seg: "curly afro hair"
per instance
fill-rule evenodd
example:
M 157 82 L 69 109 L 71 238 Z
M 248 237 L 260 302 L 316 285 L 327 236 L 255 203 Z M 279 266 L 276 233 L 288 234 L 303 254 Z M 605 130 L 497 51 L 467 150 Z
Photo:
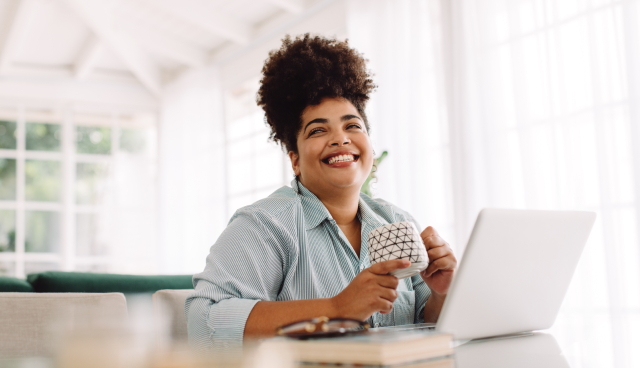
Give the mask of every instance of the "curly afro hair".
M 257 102 L 265 112 L 265 120 L 271 129 L 270 138 L 288 150 L 297 153 L 297 136 L 302 127 L 301 115 L 306 107 L 319 104 L 323 98 L 343 98 L 352 103 L 364 120 L 368 132 L 369 126 L 365 113 L 365 107 L 371 93 L 376 87 L 373 82 L 372 75 L 366 68 L 366 59 L 354 49 L 350 48 L 347 41 L 343 42 L 318 36 L 311 36 L 307 33 L 292 40 L 289 35 L 285 36 L 281 48 L 271 51 L 263 66 L 261 84 L 257 97 Z

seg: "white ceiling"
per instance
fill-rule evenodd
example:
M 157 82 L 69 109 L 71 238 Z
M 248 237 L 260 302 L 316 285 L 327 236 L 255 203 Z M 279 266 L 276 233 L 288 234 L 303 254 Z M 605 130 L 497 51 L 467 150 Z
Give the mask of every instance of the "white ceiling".
M 156 97 L 167 80 L 185 70 L 211 64 L 257 42 L 281 23 L 291 23 L 298 19 L 305 19 L 313 9 L 337 0 L 0 0 L 0 78 L 23 78 L 46 77 L 62 79 L 66 81 L 117 80 L 140 83 Z

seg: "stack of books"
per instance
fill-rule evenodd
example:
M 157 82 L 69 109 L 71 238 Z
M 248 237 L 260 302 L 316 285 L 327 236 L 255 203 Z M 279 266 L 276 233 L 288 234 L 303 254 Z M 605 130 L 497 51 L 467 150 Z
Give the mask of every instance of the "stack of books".
M 385 366 L 392 366 L 401 365 L 408 368 L 448 368 L 454 366 L 451 356 L 453 352 L 451 335 L 427 330 L 413 331 L 371 330 L 366 332 L 338 337 L 307 339 L 309 340 L 298 340 L 280 337 L 266 340 L 264 348 L 285 349 L 296 361 L 307 364 L 332 365 Z

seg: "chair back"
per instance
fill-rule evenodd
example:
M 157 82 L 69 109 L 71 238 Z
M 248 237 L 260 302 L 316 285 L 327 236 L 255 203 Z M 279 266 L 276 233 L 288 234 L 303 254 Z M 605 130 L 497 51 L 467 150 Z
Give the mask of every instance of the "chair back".
M 187 321 L 185 315 L 185 302 L 188 295 L 193 292 L 193 288 L 186 290 L 159 290 L 153 294 L 153 303 L 154 317 L 157 333 L 169 337 L 172 342 L 185 343 L 188 341 Z
M 95 326 L 113 326 L 117 324 L 125 325 L 128 317 L 125 296 L 121 293 L 21 293 L 0 293 L 0 357 L 51 356 L 58 350 L 66 332 L 91 329 Z

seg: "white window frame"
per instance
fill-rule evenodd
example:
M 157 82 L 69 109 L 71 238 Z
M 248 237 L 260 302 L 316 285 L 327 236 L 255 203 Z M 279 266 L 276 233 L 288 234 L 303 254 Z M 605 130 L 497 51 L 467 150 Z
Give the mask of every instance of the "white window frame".
M 14 273 L 5 275 L 22 278 L 26 277 L 26 263 L 57 263 L 57 270 L 74 271 L 80 266 L 110 266 L 122 260 L 109 256 L 78 256 L 76 244 L 76 215 L 82 213 L 117 214 L 118 208 L 109 204 L 95 205 L 76 205 L 76 163 L 108 163 L 111 172 L 115 172 L 118 161 L 116 157 L 119 150 L 120 133 L 124 124 L 119 117 L 133 111 L 120 111 L 116 109 L 98 110 L 103 115 L 110 115 L 109 124 L 97 124 L 77 123 L 74 119 L 75 104 L 58 105 L 18 103 L 14 104 L 2 104 L 3 109 L 16 111 L 16 149 L 0 149 L 0 158 L 16 159 L 16 200 L 0 200 L 0 210 L 15 210 L 15 252 L 0 252 L 0 263 L 13 263 Z M 27 201 L 25 197 L 25 162 L 30 159 L 59 161 L 61 165 L 61 196 L 59 202 L 49 202 Z M 25 251 L 26 228 L 25 215 L 27 210 L 46 211 L 57 211 L 60 215 L 60 248 L 57 253 L 33 253 Z M 60 124 L 62 134 L 60 138 L 61 148 L 60 152 L 34 151 L 26 151 L 26 110 L 43 108 L 61 113 L 62 119 L 42 119 L 42 123 Z M 111 148 L 109 154 L 76 154 L 76 135 L 75 130 L 77 126 L 103 126 L 111 129 Z M 158 116 L 156 111 L 142 111 L 156 116 L 154 126 L 159 129 Z M 152 160 L 157 166 L 159 162 L 158 148 Z M 159 201 L 156 199 L 153 211 L 157 212 Z M 146 206 L 139 209 L 149 210 Z M 112 181 L 113 177 L 106 179 Z M 158 147 L 158 141 L 154 145 Z

